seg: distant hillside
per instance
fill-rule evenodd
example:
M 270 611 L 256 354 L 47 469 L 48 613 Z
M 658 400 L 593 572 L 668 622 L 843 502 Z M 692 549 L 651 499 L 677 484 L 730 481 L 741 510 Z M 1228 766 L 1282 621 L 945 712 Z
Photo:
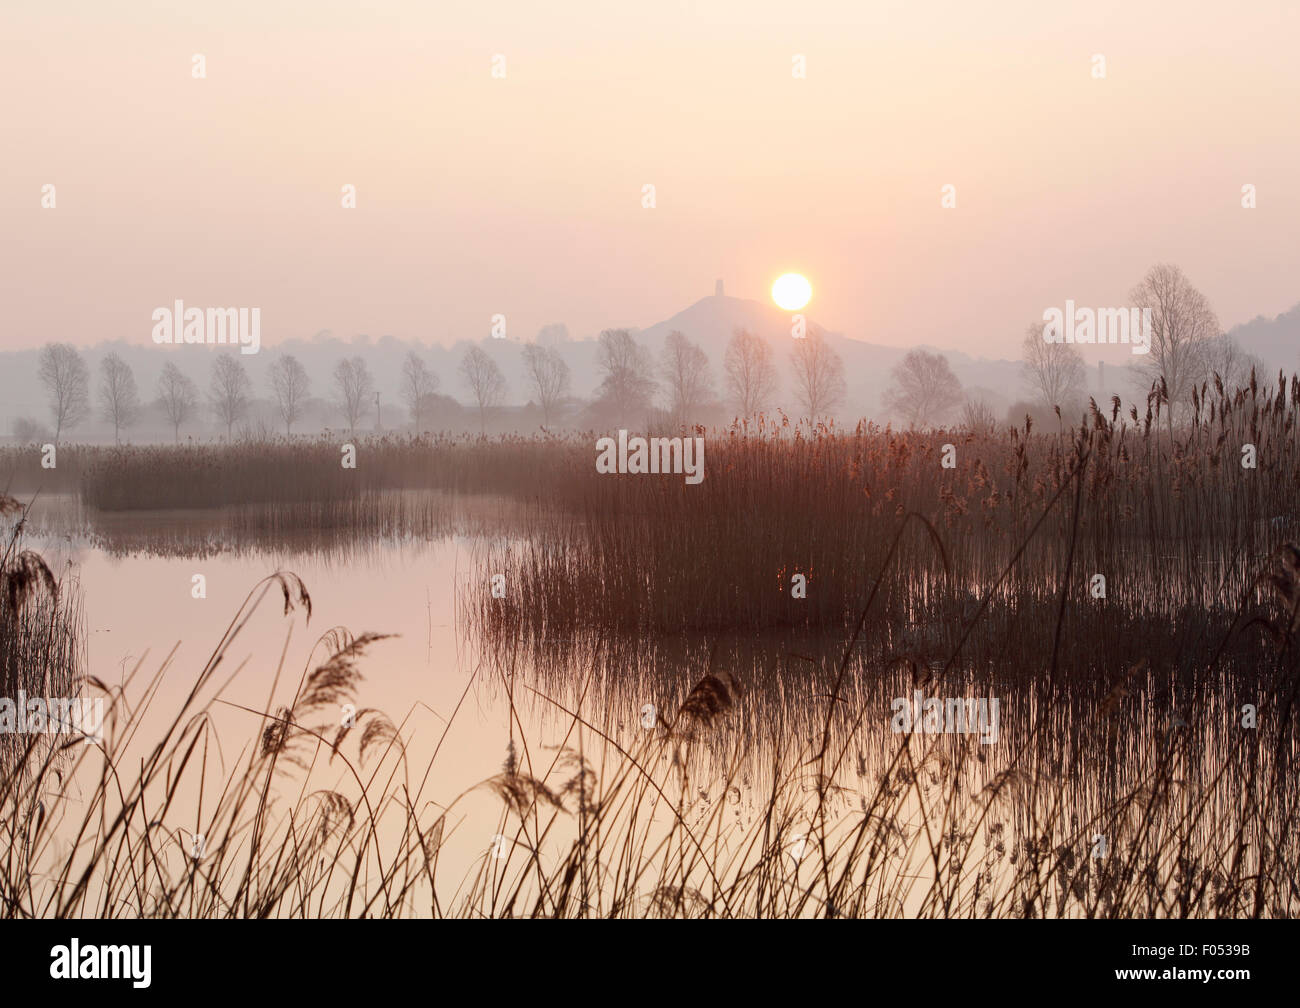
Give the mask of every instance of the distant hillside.
M 1281 369 L 1289 373 L 1300 370 L 1300 303 L 1271 320 L 1261 316 L 1229 330 L 1229 335 L 1235 338 L 1245 350 L 1259 357 L 1273 370 Z

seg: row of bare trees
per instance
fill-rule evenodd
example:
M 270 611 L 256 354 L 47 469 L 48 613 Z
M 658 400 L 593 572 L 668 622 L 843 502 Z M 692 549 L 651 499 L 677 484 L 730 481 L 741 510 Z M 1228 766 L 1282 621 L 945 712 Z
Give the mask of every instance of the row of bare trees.
M 90 372 L 80 353 L 69 344 L 49 344 L 42 349 L 38 364 L 38 377 L 46 391 L 56 441 L 91 416 Z M 122 432 L 138 423 L 143 407 L 133 370 L 117 353 L 110 353 L 100 362 L 99 379 L 95 391 L 100 419 L 113 426 L 115 441 L 120 442 Z M 247 417 L 251 401 L 252 383 L 238 357 L 220 356 L 213 361 L 207 398 L 213 416 L 226 426 L 227 437 L 232 436 L 234 425 Z M 170 360 L 165 363 L 157 383 L 156 404 L 173 429 L 176 441 L 181 428 L 198 416 L 200 401 L 199 387 Z M 303 415 L 311 387 L 305 370 L 295 357 L 287 354 L 275 361 L 270 370 L 271 395 L 288 434 Z M 355 356 L 340 363 L 334 372 L 341 404 L 351 427 L 359 420 L 373 385 L 364 361 Z
M 658 363 L 627 329 L 602 332 L 596 356 L 602 379 L 596 391 L 596 407 L 639 419 L 653 410 L 653 398 L 663 386 L 668 416 L 674 425 L 688 425 L 716 398 L 714 382 L 706 352 L 680 332 L 670 333 Z M 779 385 L 773 350 L 763 338 L 739 329 L 728 344 L 723 371 L 726 403 L 739 416 L 752 417 L 773 405 Z M 807 416 L 822 417 L 842 403 L 845 387 L 843 361 L 818 331 L 795 343 L 790 358 L 796 394 Z M 39 374 L 48 392 L 56 439 L 89 416 L 89 374 L 81 354 L 68 344 L 51 344 L 42 351 Z M 542 411 L 544 424 L 551 425 L 570 396 L 570 369 L 556 348 L 532 343 L 523 349 L 523 362 L 530 393 Z M 211 412 L 231 437 L 235 426 L 249 416 L 253 386 L 239 357 L 222 355 L 213 361 L 207 397 Z M 132 369 L 112 352 L 101 361 L 98 393 L 101 419 L 113 426 L 115 439 L 138 421 L 142 408 Z M 351 432 L 378 402 L 374 379 L 364 359 L 356 355 L 339 361 L 332 372 L 334 399 Z M 308 375 L 294 354 L 277 357 L 269 372 L 270 396 L 287 435 L 303 417 L 312 391 Z M 478 410 L 483 430 L 490 411 L 502 403 L 508 384 L 497 363 L 481 346 L 470 346 L 457 369 Z M 194 382 L 169 360 L 159 378 L 156 401 L 178 440 L 180 429 L 197 417 L 201 398 Z M 403 361 L 399 392 L 416 428 L 421 429 L 437 393 L 440 379 L 414 350 Z
M 525 374 L 532 394 L 543 413 L 543 423 L 549 425 L 558 414 L 560 407 L 569 397 L 570 369 L 555 347 L 534 343 L 523 347 L 523 359 Z M 464 355 L 458 369 L 463 380 L 473 396 L 479 412 L 481 429 L 485 430 L 489 411 L 501 404 L 507 391 L 507 381 L 495 360 L 479 346 L 471 346 Z
M 47 392 L 56 443 L 64 432 L 84 422 L 91 414 L 89 369 L 78 351 L 69 344 L 49 344 L 42 349 L 38 364 L 38 377 Z M 101 418 L 113 426 L 115 440 L 120 441 L 121 432 L 137 422 L 143 407 L 132 369 L 115 353 L 110 353 L 101 361 L 96 396 Z M 179 438 L 179 428 L 191 418 L 196 409 L 198 396 L 193 382 L 169 361 L 164 367 L 157 386 L 157 402 Z
M 80 353 L 69 344 L 49 344 L 41 351 L 37 374 L 46 391 L 56 442 L 64 432 L 84 423 L 92 414 L 89 370 Z M 116 441 L 139 421 L 143 407 L 133 370 L 117 353 L 109 353 L 101 362 L 95 391 L 100 419 L 112 425 Z M 248 418 L 252 399 L 252 383 L 239 357 L 222 355 L 213 360 L 207 398 L 213 416 L 224 426 L 229 440 L 236 424 Z M 272 364 L 269 375 L 271 399 L 288 435 L 304 416 L 310 396 L 310 381 L 305 369 L 294 355 L 283 355 Z M 365 417 L 375 396 L 375 383 L 363 358 L 355 356 L 339 361 L 333 372 L 335 398 L 351 431 Z M 200 407 L 199 387 L 171 361 L 166 362 L 158 380 L 156 404 L 172 428 L 177 441 L 181 428 L 196 418 Z M 418 428 L 437 389 L 439 379 L 416 353 L 410 352 L 403 365 L 401 394 Z
M 715 399 L 716 391 L 706 352 L 679 331 L 670 332 L 657 362 L 627 329 L 611 329 L 600 333 L 596 361 L 601 378 L 591 409 L 600 422 L 620 417 L 642 419 L 653 411 L 655 397 L 662 391 L 670 425 L 689 426 Z M 753 416 L 772 406 L 779 386 L 773 351 L 764 339 L 741 329 L 731 337 L 724 363 L 725 400 L 738 416 Z M 808 416 L 821 417 L 836 408 L 843 400 L 845 385 L 842 359 L 818 331 L 795 343 L 790 359 L 798 398 Z M 569 395 L 570 371 L 555 348 L 532 343 L 524 348 L 524 365 L 531 392 L 549 425 Z M 458 369 L 478 408 L 484 428 L 489 411 L 502 403 L 507 383 L 495 361 L 479 346 L 468 348 Z
M 1243 351 L 1233 338 L 1224 333 L 1207 298 L 1196 289 L 1176 265 L 1160 263 L 1149 270 L 1130 294 L 1131 306 L 1150 311 L 1150 353 L 1135 356 L 1133 391 L 1140 396 L 1157 396 L 1164 407 L 1168 429 L 1172 431 L 1182 407 L 1191 402 L 1193 389 L 1216 378 L 1228 389 L 1245 385 L 1253 368 L 1262 368 L 1262 363 Z M 1077 345 L 1045 342 L 1041 323 L 1029 326 L 1023 343 L 1025 380 L 1039 406 L 1076 414 L 1086 401 L 1086 366 Z
M 668 417 L 674 426 L 689 425 L 717 395 L 705 350 L 677 330 L 668 334 L 658 366 L 627 330 L 608 330 L 601 334 L 597 361 L 604 378 L 597 392 L 597 402 L 619 407 L 625 412 L 649 412 L 654 394 L 663 386 Z M 752 417 L 774 406 L 779 384 L 774 352 L 766 340 L 742 328 L 733 334 L 723 360 L 724 403 L 735 417 Z M 818 331 L 794 342 L 790 357 L 796 396 L 807 417 L 823 417 L 842 403 L 846 387 L 842 359 Z
M 41 350 L 37 374 L 46 391 L 56 441 L 92 416 L 90 372 L 80 352 L 68 344 L 49 344 Z M 133 370 L 117 353 L 110 353 L 101 361 L 96 392 L 99 418 L 113 426 L 115 440 L 139 421 L 143 407 Z M 252 400 L 252 383 L 239 357 L 222 355 L 213 361 L 207 398 L 213 416 L 225 427 L 229 439 L 236 424 L 248 418 Z M 290 353 L 274 360 L 268 375 L 271 400 L 288 435 L 304 416 L 311 394 L 311 382 L 299 359 Z M 334 401 L 352 432 L 377 402 L 375 381 L 363 357 L 353 356 L 339 361 L 332 372 Z M 179 441 L 180 429 L 195 419 L 200 409 L 199 387 L 172 362 L 166 362 L 158 380 L 156 403 Z M 418 430 L 427 416 L 440 380 L 418 354 L 411 350 L 402 364 L 400 394 Z M 567 392 L 568 368 L 555 351 L 529 346 L 525 356 L 548 419 Z M 497 402 L 506 384 L 494 362 L 478 348 L 473 348 L 462 365 L 483 411 Z
M 822 331 L 814 329 L 803 338 L 794 341 L 789 356 L 795 396 L 804 416 L 815 420 L 826 416 L 843 404 L 846 388 L 843 360 L 838 353 L 826 340 Z M 738 417 L 751 417 L 769 408 L 776 397 L 779 383 L 773 353 L 766 340 L 741 329 L 732 338 L 727 347 L 723 365 L 728 405 Z
M 1260 362 L 1244 352 L 1230 336 L 1224 334 L 1207 298 L 1195 288 L 1176 265 L 1159 264 L 1151 268 L 1130 294 L 1131 306 L 1151 311 L 1150 352 L 1134 358 L 1135 393 L 1158 399 L 1165 409 L 1167 427 L 1172 432 L 1178 412 L 1191 401 L 1193 389 L 1217 379 L 1227 388 L 1243 386 Z M 1022 344 L 1022 376 L 1034 406 L 1071 417 L 1084 408 L 1087 398 L 1087 367 L 1077 344 L 1045 341 L 1042 322 L 1028 326 Z M 942 423 L 963 405 L 964 393 L 945 356 L 917 349 L 908 353 L 892 373 L 892 383 L 885 395 L 885 406 L 911 426 Z M 963 425 L 983 428 L 994 423 L 990 408 L 976 399 L 964 402 Z
M 1135 359 L 1141 390 L 1165 406 L 1169 428 L 1195 388 L 1217 376 L 1228 388 L 1243 383 L 1256 363 L 1222 332 L 1213 309 L 1176 266 L 1161 264 L 1151 268 L 1131 294 L 1133 306 L 1151 310 L 1150 353 Z M 674 426 L 690 425 L 718 398 L 706 352 L 680 332 L 670 332 L 657 362 L 627 329 L 610 329 L 600 335 L 596 356 L 601 379 L 592 408 L 596 417 L 642 419 L 650 415 L 661 388 L 667 417 Z M 943 423 L 964 403 L 963 389 L 944 355 L 916 348 L 895 367 L 883 404 L 910 426 Z M 1041 324 L 1030 325 L 1023 342 L 1023 379 L 1036 406 L 1074 415 L 1086 400 L 1086 366 L 1077 345 L 1045 341 Z M 752 417 L 774 406 L 780 384 L 773 349 L 766 340 L 742 328 L 729 341 L 722 365 L 722 399 L 734 417 Z M 788 357 L 793 391 L 804 417 L 825 418 L 843 403 L 846 387 L 843 361 L 821 331 L 815 329 L 793 343 Z M 50 344 L 40 352 L 39 377 L 47 392 L 55 440 L 90 416 L 90 375 L 81 354 L 69 344 Z M 570 396 L 570 369 L 555 347 L 534 342 L 522 350 L 529 392 L 550 426 Z M 132 369 L 114 352 L 102 359 L 96 394 L 100 418 L 113 426 L 115 440 L 138 421 L 142 406 Z M 213 361 L 207 397 L 212 414 L 226 427 L 227 438 L 250 411 L 252 385 L 239 357 L 222 355 Z M 352 432 L 380 400 L 365 359 L 354 355 L 339 361 L 332 372 L 334 399 Z M 490 412 L 504 401 L 508 384 L 497 362 L 476 344 L 466 350 L 457 370 L 476 404 L 483 431 Z M 272 364 L 269 376 L 271 398 L 288 435 L 304 415 L 310 395 L 309 376 L 295 356 L 286 353 Z M 156 402 L 179 440 L 180 429 L 197 416 L 200 391 L 170 360 L 158 380 Z M 414 350 L 401 365 L 400 397 L 418 431 L 429 416 L 439 388 L 439 378 Z M 962 420 L 970 426 L 991 424 L 988 404 L 967 400 Z

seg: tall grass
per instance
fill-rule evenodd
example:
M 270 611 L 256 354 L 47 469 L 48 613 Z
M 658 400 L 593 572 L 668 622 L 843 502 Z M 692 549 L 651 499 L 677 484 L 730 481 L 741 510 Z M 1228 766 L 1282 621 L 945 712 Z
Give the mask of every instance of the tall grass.
M 499 545 L 484 563 L 510 586 L 505 606 L 482 597 L 483 617 L 509 635 L 515 624 L 557 637 L 589 627 L 640 633 L 795 627 L 837 629 L 848 627 L 888 552 L 894 555 L 873 620 L 873 637 L 881 641 L 910 627 L 950 646 L 982 610 L 981 632 L 1003 632 L 1012 619 L 1028 633 L 1058 624 L 1054 613 L 1068 602 L 1091 602 L 1071 610 L 1099 621 L 1126 620 L 1157 635 L 1177 634 L 1180 612 L 1205 613 L 1211 632 L 1251 590 L 1252 566 L 1300 527 L 1300 457 L 1295 422 L 1300 385 L 1270 391 L 1250 389 L 1198 401 L 1192 422 L 1172 438 L 1160 432 L 1156 409 L 1142 421 L 1091 411 L 1088 422 L 1054 435 L 1014 430 L 990 436 L 951 431 L 897 433 L 865 425 L 848 433 L 783 424 L 708 438 L 704 483 L 693 487 L 676 477 L 596 474 L 589 460 L 568 469 L 554 499 L 559 520 L 523 545 Z M 1257 452 L 1257 468 L 1243 468 L 1241 448 L 1248 443 Z M 795 574 L 807 578 L 806 599 L 792 592 Z M 945 444 L 955 452 L 955 467 L 944 468 Z M 1091 579 L 1105 576 L 1105 597 Z
M 0 493 L 0 521 L 4 522 L 4 540 L 0 555 L 0 696 L 17 707 L 23 697 L 70 698 L 75 695 L 84 667 L 84 629 L 79 591 L 73 583 L 60 583 L 41 556 L 23 547 L 23 533 L 27 509 L 14 498 Z M 24 750 L 45 751 L 44 739 L 14 732 L 0 730 L 0 772 L 9 773 L 18 764 Z
M 1300 548 L 1293 543 L 1300 470 L 1295 428 L 1300 382 L 1241 390 L 1199 389 L 1189 423 L 1162 435 L 1158 396 L 1143 417 L 1093 408 L 1079 425 L 1053 433 L 896 432 L 864 424 L 852 432 L 768 420 L 708 436 L 705 480 L 596 474 L 593 439 L 389 439 L 361 442 L 357 471 L 341 470 L 337 444 L 325 440 L 211 449 L 108 450 L 85 465 L 84 501 L 97 510 L 226 508 L 268 536 L 355 523 L 362 536 L 424 520 L 404 491 L 501 494 L 526 504 L 510 517 L 528 539 L 486 546 L 463 609 L 492 652 L 464 692 L 488 685 L 502 701 L 502 770 L 465 791 L 442 792 L 447 731 L 420 732 L 415 710 L 396 721 L 361 704 L 363 660 L 383 637 L 327 631 L 300 672 L 277 665 L 267 697 L 288 686 L 288 703 L 233 706 L 224 693 L 235 640 L 269 594 L 282 601 L 287 620 L 310 616 L 311 598 L 298 578 L 281 572 L 254 588 L 172 716 L 145 718 L 163 679 L 186 674 L 168 661 L 106 693 L 113 713 L 103 743 L 24 755 L 0 783 L 0 906 L 6 916 L 1291 916 L 1300 911 L 1295 734 L 1300 673 Z M 915 688 L 934 696 L 1000 696 L 1007 705 L 1004 739 L 985 748 L 967 736 L 911 736 L 888 731 L 889 701 Z M 231 713 L 247 719 L 242 749 L 216 726 Z M 541 717 L 558 744 L 544 749 L 525 728 Z M 791 597 L 793 574 L 807 575 L 807 598 Z M 1240 466 L 1245 443 L 1256 447 L 1258 468 Z M 505 598 L 486 590 L 496 573 L 505 574 Z M 338 723 L 343 703 L 359 708 L 355 722 Z M 1094 573 L 1107 577 L 1104 598 L 1090 590 Z
M 357 438 L 357 469 L 341 468 L 340 439 L 279 440 L 220 445 L 98 449 L 79 456 L 82 500 L 95 527 L 111 527 L 114 515 L 140 510 L 182 510 L 216 523 L 231 540 L 270 540 L 339 529 L 363 537 L 437 534 L 448 526 L 448 500 L 462 494 L 497 495 L 525 506 L 512 515 L 530 543 L 491 558 L 521 611 L 559 626 L 581 609 L 583 622 L 636 633 L 736 627 L 846 626 L 904 515 L 924 518 L 909 524 L 880 610 L 894 624 L 954 625 L 985 596 L 1050 607 L 1063 590 L 1081 599 L 1095 573 L 1107 578 L 1107 599 L 1166 622 L 1184 606 L 1233 608 L 1245 590 L 1243 559 L 1261 557 L 1300 527 L 1300 456 L 1296 427 L 1300 381 L 1279 379 L 1276 386 L 1200 390 L 1187 422 L 1170 434 L 1160 424 L 1161 402 L 1154 395 L 1145 417 L 1093 407 L 1077 426 L 1049 434 L 1031 430 L 898 432 L 864 423 L 852 431 L 766 419 L 706 435 L 705 482 L 691 486 L 675 476 L 600 475 L 595 468 L 595 436 L 480 439 L 440 436 Z M 800 573 L 808 582 L 807 598 L 792 598 L 791 578 Z M 1242 447 L 1256 450 L 1257 468 L 1242 468 Z M 953 446 L 955 466 L 945 469 L 945 444 Z M 945 558 L 930 548 L 937 536 L 943 538 Z
M 284 680 L 293 697 L 280 706 L 230 708 L 218 673 L 253 611 L 273 592 L 290 620 L 310 614 L 311 596 L 294 576 L 282 572 L 252 591 L 174 713 L 163 717 L 156 737 L 144 738 L 146 703 L 128 702 L 129 693 L 155 698 L 161 677 L 180 673 L 166 661 L 149 682 L 107 691 L 113 712 L 102 744 L 71 746 L 76 765 L 57 772 L 51 754 L 0 783 L 0 906 L 8 917 L 640 916 L 1288 916 L 1298 911 L 1295 777 L 1288 771 L 1294 716 L 1280 706 L 1253 732 L 1235 732 L 1194 786 L 1189 775 L 1201 756 L 1196 729 L 1166 732 L 1139 745 L 1123 782 L 1092 779 L 1099 802 L 1080 802 L 1078 780 L 1043 761 L 1035 744 L 1061 721 L 1051 714 L 1007 745 L 996 768 L 965 738 L 882 735 L 872 718 L 879 708 L 843 688 L 851 650 L 826 670 L 836 685 L 807 711 L 806 734 L 774 722 L 755 736 L 738 719 L 750 696 L 726 669 L 709 665 L 662 700 L 651 726 L 618 726 L 591 709 L 592 677 L 571 682 L 564 697 L 506 667 L 491 674 L 506 698 L 502 771 L 460 794 L 442 794 L 435 785 L 441 743 L 362 706 L 354 724 L 333 719 L 340 703 L 360 701 L 363 660 L 383 637 L 334 629 L 322 636 L 300 675 L 280 667 L 268 695 Z M 1300 600 L 1292 569 L 1293 594 L 1269 618 L 1277 683 L 1295 682 L 1295 622 Z M 540 749 L 521 730 L 527 707 L 543 707 L 562 729 L 555 747 Z M 247 717 L 245 743 L 236 751 L 214 728 L 222 706 Z M 458 833 L 482 838 L 477 854 L 446 868 L 444 853 Z M 1098 833 L 1109 838 L 1105 856 L 1095 857 Z
M 550 484 L 552 454 L 539 449 L 559 443 L 549 438 L 506 436 L 491 442 L 466 436 L 426 435 L 364 437 L 324 435 L 313 439 L 278 439 L 231 444 L 178 445 L 95 449 L 82 464 L 81 492 L 84 503 L 104 511 L 189 508 L 207 509 L 255 504 L 331 504 L 357 501 L 380 490 L 438 490 L 491 493 Z M 356 468 L 343 468 L 343 444 L 356 446 Z

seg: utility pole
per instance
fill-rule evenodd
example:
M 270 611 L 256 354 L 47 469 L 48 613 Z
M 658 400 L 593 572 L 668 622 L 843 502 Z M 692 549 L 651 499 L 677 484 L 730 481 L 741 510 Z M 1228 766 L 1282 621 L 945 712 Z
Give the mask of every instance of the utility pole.
M 376 432 L 382 432 L 382 425 L 380 409 L 380 396 L 379 392 L 375 392 L 376 416 Z

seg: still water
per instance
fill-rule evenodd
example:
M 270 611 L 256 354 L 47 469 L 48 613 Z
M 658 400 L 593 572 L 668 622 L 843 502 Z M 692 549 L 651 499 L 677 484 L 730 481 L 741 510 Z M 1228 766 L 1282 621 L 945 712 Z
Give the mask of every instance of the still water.
M 220 782 L 257 744 L 267 726 L 260 714 L 292 703 L 303 677 L 328 659 L 337 642 L 321 642 L 331 627 L 386 636 L 365 647 L 355 707 L 387 712 L 405 753 L 383 766 L 438 824 L 440 899 L 408 911 L 445 913 L 508 870 L 510 847 L 524 843 L 542 865 L 554 870 L 601 786 L 631 760 L 645 777 L 657 776 L 653 808 L 619 807 L 613 819 L 645 816 L 649 837 L 713 830 L 711 874 L 742 880 L 775 834 L 782 885 L 811 885 L 804 849 L 814 833 L 844 842 L 866 820 L 893 863 L 876 890 L 852 904 L 858 913 L 1018 913 L 1093 912 L 1104 903 L 1104 862 L 1129 848 L 1128 876 L 1174 857 L 1186 875 L 1212 875 L 1268 777 L 1268 754 L 1243 745 L 1238 713 L 1245 699 L 1267 713 L 1271 700 L 1229 668 L 1213 683 L 1175 681 L 1135 667 L 1120 683 L 1045 686 L 1010 668 L 991 676 L 959 665 L 939 671 L 915 657 L 882 664 L 869 643 L 824 638 L 736 633 L 632 639 L 608 635 L 552 636 L 541 626 L 509 635 L 486 633 L 479 619 L 491 595 L 492 553 L 523 543 L 507 503 L 490 499 L 462 501 L 420 535 L 263 537 L 234 534 L 222 513 L 90 514 L 67 498 L 45 498 L 33 512 L 29 542 L 84 596 L 88 673 L 122 696 L 135 718 L 117 761 L 143 759 L 176 715 L 237 614 L 250 612 L 193 709 L 207 710 L 215 741 L 211 782 L 179 789 L 160 820 L 182 863 Z M 518 768 L 557 795 L 558 825 L 523 838 L 499 786 L 504 767 Z M 349 774 L 333 761 L 317 761 L 310 773 L 278 775 L 272 790 L 290 803 L 312 788 L 349 792 Z M 641 899 L 617 912 L 691 912 L 687 880 L 677 879 L 677 903 L 661 906 L 662 881 L 649 872 Z M 1024 884 L 1024 865 L 1050 856 L 1086 876 L 1061 874 L 1055 894 Z M 277 571 L 293 571 L 311 594 L 310 620 L 301 603 L 287 613 L 279 586 L 263 580 Z M 962 866 L 948 893 L 936 878 L 934 851 Z M 1188 894 L 1156 888 L 1150 912 L 1167 912 Z M 48 852 L 52 861 L 78 856 L 68 835 Z M 597 879 L 581 909 L 604 913 Z M 339 704 L 336 727 L 356 711 Z M 844 855 L 821 850 L 823 866 Z M 1162 840 L 1150 851 L 1153 821 Z M 249 609 L 250 591 L 266 595 Z

